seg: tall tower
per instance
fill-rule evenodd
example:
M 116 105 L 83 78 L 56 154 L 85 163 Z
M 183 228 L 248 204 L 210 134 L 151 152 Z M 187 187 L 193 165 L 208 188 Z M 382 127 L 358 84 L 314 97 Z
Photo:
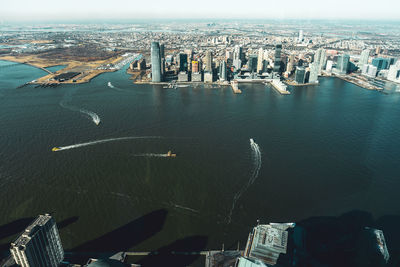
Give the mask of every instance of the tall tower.
M 161 68 L 161 60 L 160 47 L 158 42 L 152 42 L 151 45 L 151 54 L 152 74 L 152 82 L 160 82 L 162 81 Z
M 222 61 L 220 69 L 220 80 L 226 81 L 227 79 L 227 65 L 225 61 Z
M 282 44 L 277 44 L 275 48 L 275 59 L 273 71 L 276 72 L 280 72 L 281 62 L 281 56 Z
M 362 51 L 360 57 L 359 63 L 359 67 L 361 68 L 366 64 L 368 64 L 368 62 L 370 51 L 369 49 L 366 49 Z
M 346 54 L 345 54 L 338 56 L 336 68 L 341 74 L 346 74 L 348 70 L 348 66 L 350 61 L 350 56 Z
M 11 245 L 10 250 L 15 262 L 22 267 L 39 266 L 58 266 L 64 258 L 64 253 L 57 227 L 55 222 L 49 214 L 39 215 Z
M 258 54 L 257 67 L 257 73 L 261 73 L 263 71 L 264 51 L 262 48 L 259 48 Z
M 319 62 L 315 62 L 310 64 L 310 70 L 309 83 L 318 83 L 318 74 L 319 66 Z
M 205 60 L 206 65 L 205 67 L 205 71 L 208 72 L 212 72 L 212 55 L 211 51 L 208 50 L 206 53 Z
M 303 32 L 303 30 L 299 30 L 298 43 L 302 43 L 304 39 Z
M 319 48 L 316 52 L 314 56 L 314 61 L 313 61 L 316 65 L 318 69 L 318 73 L 322 73 L 321 72 L 324 67 L 326 63 L 326 53 L 325 49 L 321 48 Z

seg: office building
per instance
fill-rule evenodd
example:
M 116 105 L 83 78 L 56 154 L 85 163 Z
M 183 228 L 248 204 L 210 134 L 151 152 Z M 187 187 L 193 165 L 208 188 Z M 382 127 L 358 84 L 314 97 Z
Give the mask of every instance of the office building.
M 319 62 L 315 62 L 311 64 L 310 65 L 310 70 L 309 83 L 318 83 L 318 78 L 319 66 Z
M 316 52 L 314 56 L 314 63 L 316 63 L 318 71 L 318 73 L 319 75 L 324 68 L 326 63 L 326 53 L 325 49 L 319 48 Z
M 371 65 L 367 65 L 368 69 L 367 67 L 367 76 L 372 77 L 370 78 L 375 78 L 377 76 L 378 70 L 376 66 Z
M 151 54 L 152 74 L 152 82 L 160 82 L 162 81 L 161 68 L 161 60 L 160 47 L 158 42 L 152 42 L 151 45 Z
M 146 70 L 146 63 L 145 58 L 143 58 L 139 60 L 137 64 L 138 70 Z
M 298 43 L 300 43 L 304 41 L 303 32 L 303 30 L 299 30 Z
M 260 47 L 258 52 L 257 69 L 257 73 L 262 73 L 264 68 L 263 64 L 264 60 L 264 50 L 261 48 Z
M 297 67 L 295 73 L 295 82 L 299 84 L 303 84 L 305 81 L 306 71 L 304 67 Z
M 165 48 L 165 45 L 164 44 L 160 44 L 160 56 L 161 58 L 165 58 L 165 50 L 164 52 Z
M 199 71 L 199 61 L 192 61 L 192 73 L 198 73 Z
M 213 62 L 212 55 L 211 51 L 208 50 L 206 53 L 205 60 L 205 71 L 207 72 L 211 72 L 213 71 L 212 62 Z
M 390 66 L 388 74 L 387 79 L 391 81 L 400 83 L 400 61 L 399 59 L 396 63 L 396 64 Z
M 188 69 L 188 58 L 187 54 L 183 53 L 180 53 L 178 57 L 179 68 L 179 72 L 186 72 Z
M 369 57 L 370 51 L 369 49 L 366 49 L 361 52 L 359 63 L 358 65 L 361 69 L 364 65 L 368 64 Z
M 347 73 L 349 68 L 350 56 L 346 54 L 344 54 L 339 56 L 338 57 L 336 66 L 336 70 L 333 71 L 337 73 L 338 74 L 345 74 Z
M 233 66 L 237 72 L 238 71 L 242 68 L 241 67 L 242 61 L 239 59 L 234 59 L 233 62 Z
M 48 214 L 43 215 L 39 215 L 24 231 L 17 239 L 15 242 L 11 243 L 10 251 L 13 258 L 17 265 L 25 267 L 46 266 L 58 266 L 64 257 L 64 253 L 56 224 L 52 217 Z
M 257 66 L 258 56 L 256 55 L 250 55 L 247 63 L 247 68 L 248 66 L 247 70 L 250 72 L 254 72 L 257 71 Z
M 222 81 L 226 81 L 227 79 L 227 65 L 225 61 L 222 61 L 221 65 L 220 63 L 220 80 Z
M 331 60 L 327 60 L 326 64 L 326 68 L 325 69 L 328 73 L 332 72 L 333 65 L 333 61 Z
M 277 44 L 275 47 L 274 66 L 273 71 L 278 73 L 280 72 L 281 64 L 281 56 L 282 44 Z
M 389 68 L 390 63 L 390 59 L 386 58 L 374 58 L 372 61 L 372 65 L 376 67 L 378 71 Z

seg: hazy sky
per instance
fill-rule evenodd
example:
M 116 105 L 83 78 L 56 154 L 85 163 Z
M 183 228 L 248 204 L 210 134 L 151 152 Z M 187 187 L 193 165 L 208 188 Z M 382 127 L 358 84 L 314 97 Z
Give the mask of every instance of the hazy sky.
M 377 19 L 400 20 L 400 0 L 332 0 L 328 1 L 322 0 L 254 0 L 250 1 L 242 0 L 188 0 L 184 1 L 178 0 L 74 0 L 58 1 L 54 0 L 0 0 L 0 21 L 52 20 L 79 19 L 134 19 L 169 18 L 244 18 L 271 19 L 298 18 L 311 19 L 315 18 L 344 19 Z

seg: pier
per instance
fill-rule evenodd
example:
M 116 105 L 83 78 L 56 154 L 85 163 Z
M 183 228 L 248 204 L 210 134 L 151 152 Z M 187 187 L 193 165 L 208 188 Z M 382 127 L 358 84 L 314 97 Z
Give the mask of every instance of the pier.
M 231 86 L 234 93 L 236 94 L 240 94 L 243 92 L 239 89 L 238 84 L 239 83 L 235 80 L 231 82 Z

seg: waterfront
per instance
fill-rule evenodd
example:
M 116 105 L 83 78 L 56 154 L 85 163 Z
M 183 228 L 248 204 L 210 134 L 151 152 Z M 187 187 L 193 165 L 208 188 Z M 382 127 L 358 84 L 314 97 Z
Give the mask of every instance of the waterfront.
M 22 218 L 34 216 L 40 213 L 51 212 L 58 221 L 76 217 L 73 223 L 60 230 L 63 245 L 67 249 L 91 247 L 89 242 L 109 233 L 125 225 L 139 227 L 131 231 L 142 238 L 120 239 L 113 243 L 122 248 L 146 251 L 168 246 L 180 240 L 198 241 L 201 249 L 217 249 L 224 243 L 226 248 L 235 248 L 239 239 L 243 245 L 250 228 L 260 219 L 264 222 L 275 221 L 296 221 L 313 216 L 326 215 L 334 216 L 356 209 L 367 211 L 377 217 L 400 213 L 398 206 L 400 133 L 400 93 L 390 90 L 385 94 L 375 91 L 366 90 L 336 78 L 321 78 L 319 86 L 288 87 L 292 95 L 282 96 L 269 87 L 259 84 L 241 84 L 242 95 L 235 95 L 229 87 L 203 86 L 170 90 L 154 85 L 133 85 L 124 70 L 100 75 L 87 84 L 77 85 L 65 85 L 54 88 L 15 87 L 44 75 L 44 71 L 25 65 L 21 65 L 0 71 L 0 188 L 2 192 L 0 207 L 3 214 L 0 225 Z M 258 176 L 239 198 L 232 213 L 231 224 L 228 219 L 234 196 L 248 183 L 253 171 L 253 162 L 250 137 L 260 146 L 263 161 Z M 136 136 L 160 136 L 164 138 L 120 140 L 53 153 L 51 147 L 72 145 L 97 140 Z M 98 127 L 83 113 L 67 109 L 60 104 L 64 99 L 69 105 L 94 112 L 102 119 Z M 175 159 L 144 155 L 165 153 L 171 149 L 179 155 Z M 95 248 L 110 249 L 108 244 L 97 244 Z

